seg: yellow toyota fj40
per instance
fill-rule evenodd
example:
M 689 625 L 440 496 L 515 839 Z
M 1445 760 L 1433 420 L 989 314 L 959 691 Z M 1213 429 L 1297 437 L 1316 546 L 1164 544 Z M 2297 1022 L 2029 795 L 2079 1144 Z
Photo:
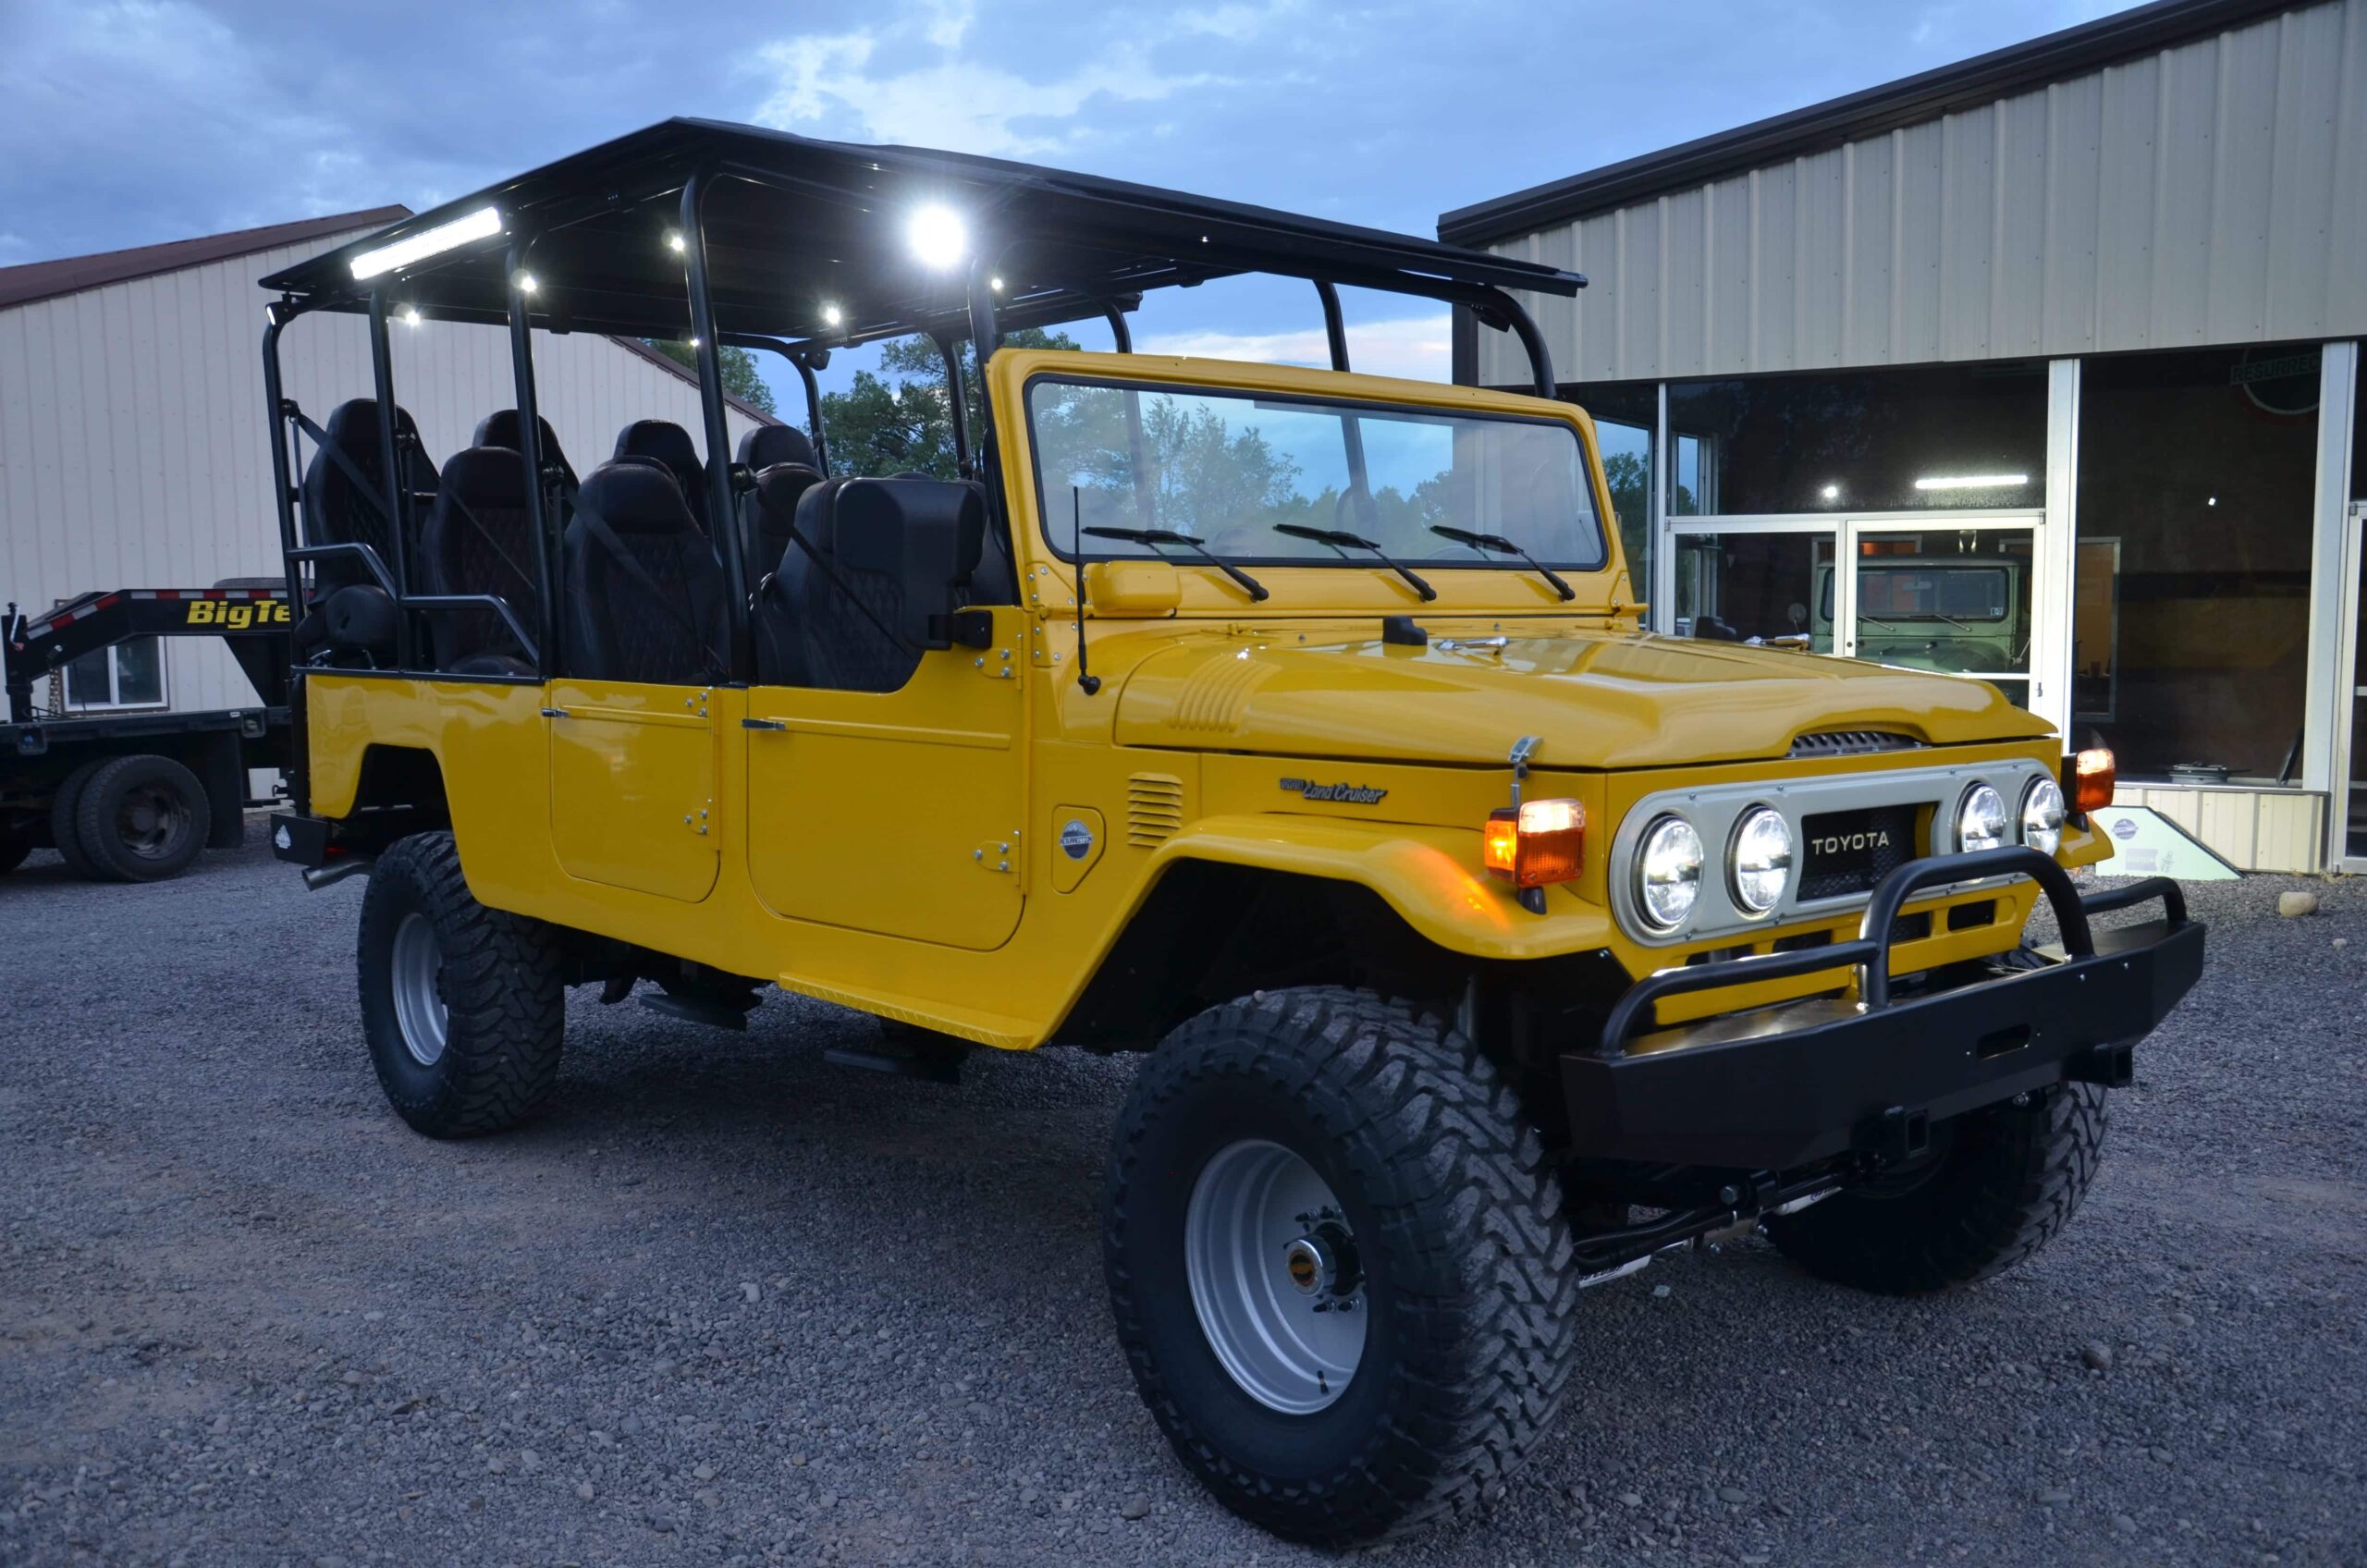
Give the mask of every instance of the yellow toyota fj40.
M 1116 1133 L 1106 1193 L 1106 1269 L 1116 1329 L 1147 1405 L 1184 1463 L 1233 1509 L 1290 1537 L 1348 1541 L 1461 1511 L 1515 1464 L 1551 1417 L 1579 1352 L 1581 1292 L 1673 1247 L 1753 1224 L 1813 1274 L 1876 1292 L 1928 1292 L 2013 1266 L 2063 1227 L 2094 1173 L 2107 1089 L 2200 972 L 2203 935 L 2168 882 L 2080 894 L 2067 871 L 2108 856 L 2084 813 L 2110 799 L 2110 755 L 2079 754 L 1982 681 L 1646 632 L 1586 413 L 1557 399 L 1544 338 L 1515 294 L 1572 296 L 1581 276 L 1433 242 L 1013 163 L 675 120 L 522 175 L 272 276 L 265 361 L 294 627 L 298 761 L 275 842 L 315 884 L 367 872 L 358 948 L 361 1012 L 378 1077 L 401 1117 L 437 1138 L 499 1132 L 533 1113 L 552 1089 L 570 985 L 733 1027 L 772 986 L 880 1017 L 879 1064 L 942 1075 L 973 1047 L 1147 1052 Z M 761 426 L 731 448 L 719 349 L 779 352 L 806 381 L 833 349 L 909 333 L 934 338 L 949 367 L 960 479 L 835 472 L 819 427 Z M 695 344 L 705 429 L 639 420 L 580 478 L 536 408 L 534 344 L 562 331 Z M 1145 290 L 1261 271 L 1312 282 L 1331 336 L 1326 371 L 1132 354 L 1126 316 Z M 1339 286 L 1446 300 L 1527 347 L 1536 396 L 1351 374 Z M 515 398 L 437 465 L 398 405 L 386 337 L 394 318 L 507 328 Z M 318 423 L 281 394 L 277 337 L 315 311 L 368 317 L 375 385 Z M 1005 332 L 1103 319 L 1118 352 L 1020 350 Z M 2097 913 L 2159 902 L 2159 922 L 2096 930 Z M 2042 896 L 2056 939 L 2022 940 Z

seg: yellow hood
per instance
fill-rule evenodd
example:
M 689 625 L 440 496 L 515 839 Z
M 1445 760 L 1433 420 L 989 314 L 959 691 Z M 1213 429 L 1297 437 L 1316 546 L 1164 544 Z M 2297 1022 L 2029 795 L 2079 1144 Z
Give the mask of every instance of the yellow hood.
M 1386 644 L 1378 640 L 1296 641 L 1294 635 L 1195 640 L 1151 653 L 1126 676 L 1115 720 L 1120 744 L 1310 756 L 1448 763 L 1499 763 L 1520 735 L 1540 735 L 1539 765 L 1564 768 L 1622 768 L 1782 758 L 1801 732 L 1877 729 L 1942 746 L 2041 737 L 2051 729 L 1983 682 L 1781 650 L 1655 636 L 1570 631 L 1510 638 L 1501 650 L 1457 647 L 1435 633 L 1429 647 Z

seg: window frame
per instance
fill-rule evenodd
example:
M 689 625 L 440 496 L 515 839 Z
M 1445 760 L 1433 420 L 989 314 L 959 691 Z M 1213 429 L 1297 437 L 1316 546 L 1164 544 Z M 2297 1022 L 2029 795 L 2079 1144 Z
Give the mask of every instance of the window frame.
M 108 698 L 102 702 L 76 701 L 70 663 L 58 668 L 59 704 L 63 711 L 76 715 L 167 711 L 171 705 L 169 662 L 166 657 L 162 638 L 153 635 L 129 639 L 92 652 L 106 655 L 108 674 Z M 119 655 L 123 649 L 143 642 L 155 647 L 158 697 L 152 701 L 127 702 L 120 699 L 123 681 Z

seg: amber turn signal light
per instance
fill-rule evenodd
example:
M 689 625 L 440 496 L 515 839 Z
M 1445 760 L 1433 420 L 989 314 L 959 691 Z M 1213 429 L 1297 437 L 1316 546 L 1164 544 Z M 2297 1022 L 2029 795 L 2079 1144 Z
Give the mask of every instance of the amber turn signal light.
M 1571 799 L 1539 799 L 1491 811 L 1483 834 L 1483 860 L 1488 871 L 1524 890 L 1576 878 L 1582 868 L 1586 815 L 1582 802 Z
M 2088 812 L 2110 806 L 2114 803 L 2116 778 L 2116 763 L 2113 751 L 2102 747 L 2084 750 L 2066 759 L 2064 790 L 2075 813 L 2084 817 Z

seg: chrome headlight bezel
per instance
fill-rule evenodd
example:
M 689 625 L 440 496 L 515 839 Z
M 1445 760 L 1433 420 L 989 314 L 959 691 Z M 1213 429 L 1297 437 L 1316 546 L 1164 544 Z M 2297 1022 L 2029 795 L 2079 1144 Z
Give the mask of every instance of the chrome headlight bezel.
M 1699 905 L 1706 852 L 1699 831 L 1683 815 L 1666 812 L 1648 824 L 1639 839 L 1635 858 L 1634 888 L 1637 914 L 1655 933 L 1674 932 L 1682 926 Z M 1674 875 L 1656 876 L 1656 869 L 1670 871 Z M 1663 897 L 1656 900 L 1654 888 L 1664 889 Z
M 2067 817 L 2067 803 L 2060 785 L 2055 780 L 2042 776 L 2032 778 L 2023 792 L 2016 818 L 2021 843 L 2051 856 L 2058 850 Z
M 1772 807 L 1761 804 L 1747 808 L 1736 821 L 1729 841 L 1727 855 L 1728 891 L 1739 912 L 1752 919 L 1765 918 L 1780 907 L 1790 888 L 1796 844 L 1789 823 Z M 1753 895 L 1755 884 L 1764 897 Z M 1765 831 L 1772 827 L 1773 838 Z
M 2005 847 L 2014 830 L 2014 819 L 2009 815 L 2002 794 L 1992 784 L 1978 780 L 1967 788 L 1959 797 L 1954 822 L 1956 847 L 1960 853 Z

